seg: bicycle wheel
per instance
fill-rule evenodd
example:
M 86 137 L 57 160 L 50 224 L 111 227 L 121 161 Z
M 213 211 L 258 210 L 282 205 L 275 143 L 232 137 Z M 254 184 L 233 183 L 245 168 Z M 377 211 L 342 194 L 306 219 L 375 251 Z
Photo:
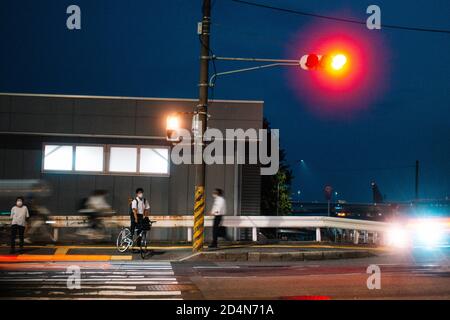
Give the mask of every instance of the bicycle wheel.
M 132 244 L 131 235 L 131 231 L 127 228 L 123 228 L 120 232 L 117 238 L 116 242 L 117 250 L 122 253 L 126 251 Z
M 147 245 L 147 232 L 145 231 L 143 231 L 141 235 L 140 248 L 140 250 L 141 258 L 144 259 L 146 258 L 148 252 Z

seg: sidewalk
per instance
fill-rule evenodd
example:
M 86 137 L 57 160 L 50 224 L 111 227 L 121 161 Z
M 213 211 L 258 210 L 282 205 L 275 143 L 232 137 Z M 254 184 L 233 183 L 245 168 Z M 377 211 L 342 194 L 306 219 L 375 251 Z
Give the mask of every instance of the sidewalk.
M 204 248 L 204 252 L 193 254 L 191 245 L 154 245 L 150 247 L 151 252 L 146 260 L 167 261 L 244 261 L 254 262 L 315 260 L 338 259 L 360 258 L 372 256 L 387 250 L 386 249 L 363 246 L 348 245 L 312 244 L 284 244 L 262 245 L 251 244 L 241 245 L 225 245 L 217 249 Z M 120 261 L 141 260 L 139 252 L 128 251 L 124 253 L 119 253 L 114 246 L 108 245 L 31 245 L 26 247 L 23 253 L 10 255 L 8 246 L 0 246 L 0 262 L 67 261 Z

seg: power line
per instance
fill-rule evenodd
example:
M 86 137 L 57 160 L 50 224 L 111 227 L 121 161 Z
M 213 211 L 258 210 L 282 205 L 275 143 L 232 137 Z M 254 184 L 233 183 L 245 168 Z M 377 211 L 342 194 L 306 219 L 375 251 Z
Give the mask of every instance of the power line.
M 268 9 L 281 12 L 288 13 L 315 18 L 323 19 L 341 22 L 362 25 L 366 25 L 366 21 L 354 20 L 355 19 L 342 18 L 331 16 L 317 14 L 296 10 L 291 9 L 272 6 L 253 2 L 242 0 L 230 0 L 233 2 L 246 5 L 262 8 Z M 450 34 L 450 30 L 429 28 L 416 27 L 402 26 L 398 25 L 382 24 L 380 27 L 390 29 L 396 29 L 410 31 L 426 32 L 437 33 Z

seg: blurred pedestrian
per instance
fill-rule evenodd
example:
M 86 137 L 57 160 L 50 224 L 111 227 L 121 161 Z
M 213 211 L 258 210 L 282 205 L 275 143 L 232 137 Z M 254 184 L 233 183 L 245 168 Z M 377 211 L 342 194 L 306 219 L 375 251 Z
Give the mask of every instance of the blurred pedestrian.
M 112 209 L 107 200 L 108 192 L 105 190 L 94 190 L 92 194 L 89 197 L 86 202 L 86 211 L 90 213 L 91 228 L 96 229 L 102 224 L 100 218 L 105 214 L 112 212 Z
M 24 197 L 17 197 L 15 206 L 11 210 L 11 216 L 12 220 L 11 227 L 11 248 L 10 253 L 13 254 L 15 253 L 15 245 L 17 234 L 19 235 L 19 239 L 20 251 L 23 252 L 24 239 L 24 235 L 26 223 L 26 219 L 29 218 L 29 212 L 27 206 L 24 205 Z
M 213 229 L 213 243 L 208 247 L 213 248 L 217 248 L 218 244 L 218 237 L 225 237 L 225 232 L 226 234 L 225 228 L 221 226 L 222 220 L 222 216 L 226 214 L 226 201 L 223 195 L 223 190 L 218 188 L 214 190 L 213 195 L 214 200 L 212 208 L 210 214 L 214 216 Z

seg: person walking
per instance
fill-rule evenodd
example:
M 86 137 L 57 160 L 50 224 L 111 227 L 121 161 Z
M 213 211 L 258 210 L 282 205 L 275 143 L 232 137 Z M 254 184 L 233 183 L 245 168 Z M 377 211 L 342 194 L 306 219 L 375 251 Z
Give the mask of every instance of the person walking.
M 29 218 L 29 212 L 27 206 L 24 205 L 24 197 L 16 197 L 16 204 L 11 210 L 11 216 L 12 220 L 11 225 L 11 246 L 10 253 L 13 254 L 15 253 L 15 245 L 17 234 L 19 235 L 19 239 L 20 251 L 23 252 L 25 226 L 26 224 L 26 219 Z
M 225 228 L 220 226 L 222 222 L 222 218 L 226 213 L 226 202 L 223 194 L 223 190 L 218 188 L 214 190 L 213 195 L 214 200 L 212 208 L 210 214 L 214 216 L 213 229 L 213 243 L 208 247 L 213 248 L 217 248 L 218 244 L 218 237 L 220 236 L 225 237 Z

